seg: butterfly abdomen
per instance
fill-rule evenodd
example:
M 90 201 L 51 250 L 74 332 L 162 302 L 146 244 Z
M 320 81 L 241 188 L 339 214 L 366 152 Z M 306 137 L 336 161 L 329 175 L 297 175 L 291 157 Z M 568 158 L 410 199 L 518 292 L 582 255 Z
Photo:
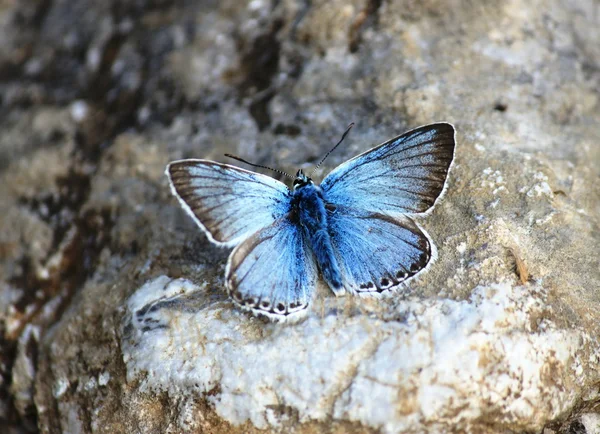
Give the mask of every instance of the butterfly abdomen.
M 302 228 L 304 235 L 308 241 L 322 275 L 324 279 L 336 294 L 342 290 L 342 276 L 337 261 L 335 257 L 331 240 L 328 230 L 327 221 L 327 214 L 324 202 L 317 187 L 312 183 L 299 188 L 294 191 L 294 201 L 297 215 L 298 223 Z

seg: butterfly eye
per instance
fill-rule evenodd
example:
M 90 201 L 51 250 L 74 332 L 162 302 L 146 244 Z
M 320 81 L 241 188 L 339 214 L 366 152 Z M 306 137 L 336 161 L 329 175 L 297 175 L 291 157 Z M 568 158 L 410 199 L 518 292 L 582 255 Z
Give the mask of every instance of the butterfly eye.
M 285 312 L 285 305 L 282 303 L 278 303 L 275 308 L 275 312 L 280 314 Z

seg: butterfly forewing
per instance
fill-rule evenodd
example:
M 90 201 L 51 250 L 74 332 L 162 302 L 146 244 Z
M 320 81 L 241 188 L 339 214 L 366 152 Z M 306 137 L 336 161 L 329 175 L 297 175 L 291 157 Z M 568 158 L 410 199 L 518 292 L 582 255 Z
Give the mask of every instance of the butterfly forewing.
M 229 258 L 226 273 L 226 282 L 230 297 L 241 307 L 272 318 L 281 320 L 293 316 L 298 316 L 305 312 L 312 297 L 318 275 L 317 268 L 311 251 L 298 225 L 283 217 L 250 237 L 236 247 Z
M 342 205 L 372 212 L 421 214 L 431 208 L 443 190 L 448 172 L 453 159 L 455 144 L 455 132 L 452 125 L 445 123 L 437 123 L 417 128 L 368 151 L 338 166 L 326 177 L 321 185 L 326 201 L 334 205 Z
M 166 170 L 173 193 L 179 200 L 185 210 L 216 244 L 233 246 L 260 230 L 268 226 L 289 212 L 290 201 L 288 188 L 282 183 L 270 177 L 227 165 L 205 160 L 181 160 L 170 163 Z
M 426 267 L 433 254 L 431 242 L 414 221 L 406 216 L 392 217 L 382 214 L 351 209 L 340 206 L 329 217 L 330 232 L 332 236 L 332 241 L 342 274 L 344 288 L 351 293 L 381 293 L 399 285 Z

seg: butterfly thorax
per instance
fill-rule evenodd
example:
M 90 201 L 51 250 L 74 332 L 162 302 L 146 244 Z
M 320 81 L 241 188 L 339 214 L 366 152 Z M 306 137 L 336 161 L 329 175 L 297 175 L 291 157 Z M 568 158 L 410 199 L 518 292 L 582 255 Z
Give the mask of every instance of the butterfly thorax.
M 295 181 L 292 196 L 292 220 L 302 228 L 304 238 L 311 247 L 315 259 L 324 278 L 333 290 L 342 289 L 341 274 L 334 252 L 328 229 L 327 212 L 322 191 L 319 187 L 314 185 L 311 179 L 307 177 L 299 171 Z M 304 178 L 299 177 L 301 174 Z

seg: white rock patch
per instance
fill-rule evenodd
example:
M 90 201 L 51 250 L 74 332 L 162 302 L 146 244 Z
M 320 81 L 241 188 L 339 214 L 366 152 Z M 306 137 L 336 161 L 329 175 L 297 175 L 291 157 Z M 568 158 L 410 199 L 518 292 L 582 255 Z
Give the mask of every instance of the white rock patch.
M 576 398 L 568 385 L 575 377 L 580 362 L 578 352 L 585 339 L 582 331 L 560 329 L 547 319 L 544 291 L 538 287 L 513 287 L 507 283 L 475 288 L 468 301 L 440 299 L 401 301 L 396 307 L 398 321 L 386 321 L 368 314 L 348 316 L 334 307 L 339 300 L 326 298 L 324 315 L 315 308 L 304 322 L 293 325 L 265 324 L 233 309 L 228 301 L 207 302 L 193 309 L 187 296 L 201 289 L 189 281 L 161 276 L 145 284 L 130 298 L 124 327 L 123 350 L 129 380 L 142 379 L 143 387 L 153 391 L 164 390 L 187 399 L 212 391 L 207 397 L 221 417 L 235 425 L 249 421 L 258 428 L 275 427 L 288 416 L 275 408 L 290 408 L 297 412 L 300 421 L 338 419 L 352 420 L 387 433 L 418 431 L 429 425 L 431 432 L 449 429 L 470 429 L 486 413 L 498 414 L 497 422 L 506 428 L 539 429 L 540 424 L 566 410 Z

